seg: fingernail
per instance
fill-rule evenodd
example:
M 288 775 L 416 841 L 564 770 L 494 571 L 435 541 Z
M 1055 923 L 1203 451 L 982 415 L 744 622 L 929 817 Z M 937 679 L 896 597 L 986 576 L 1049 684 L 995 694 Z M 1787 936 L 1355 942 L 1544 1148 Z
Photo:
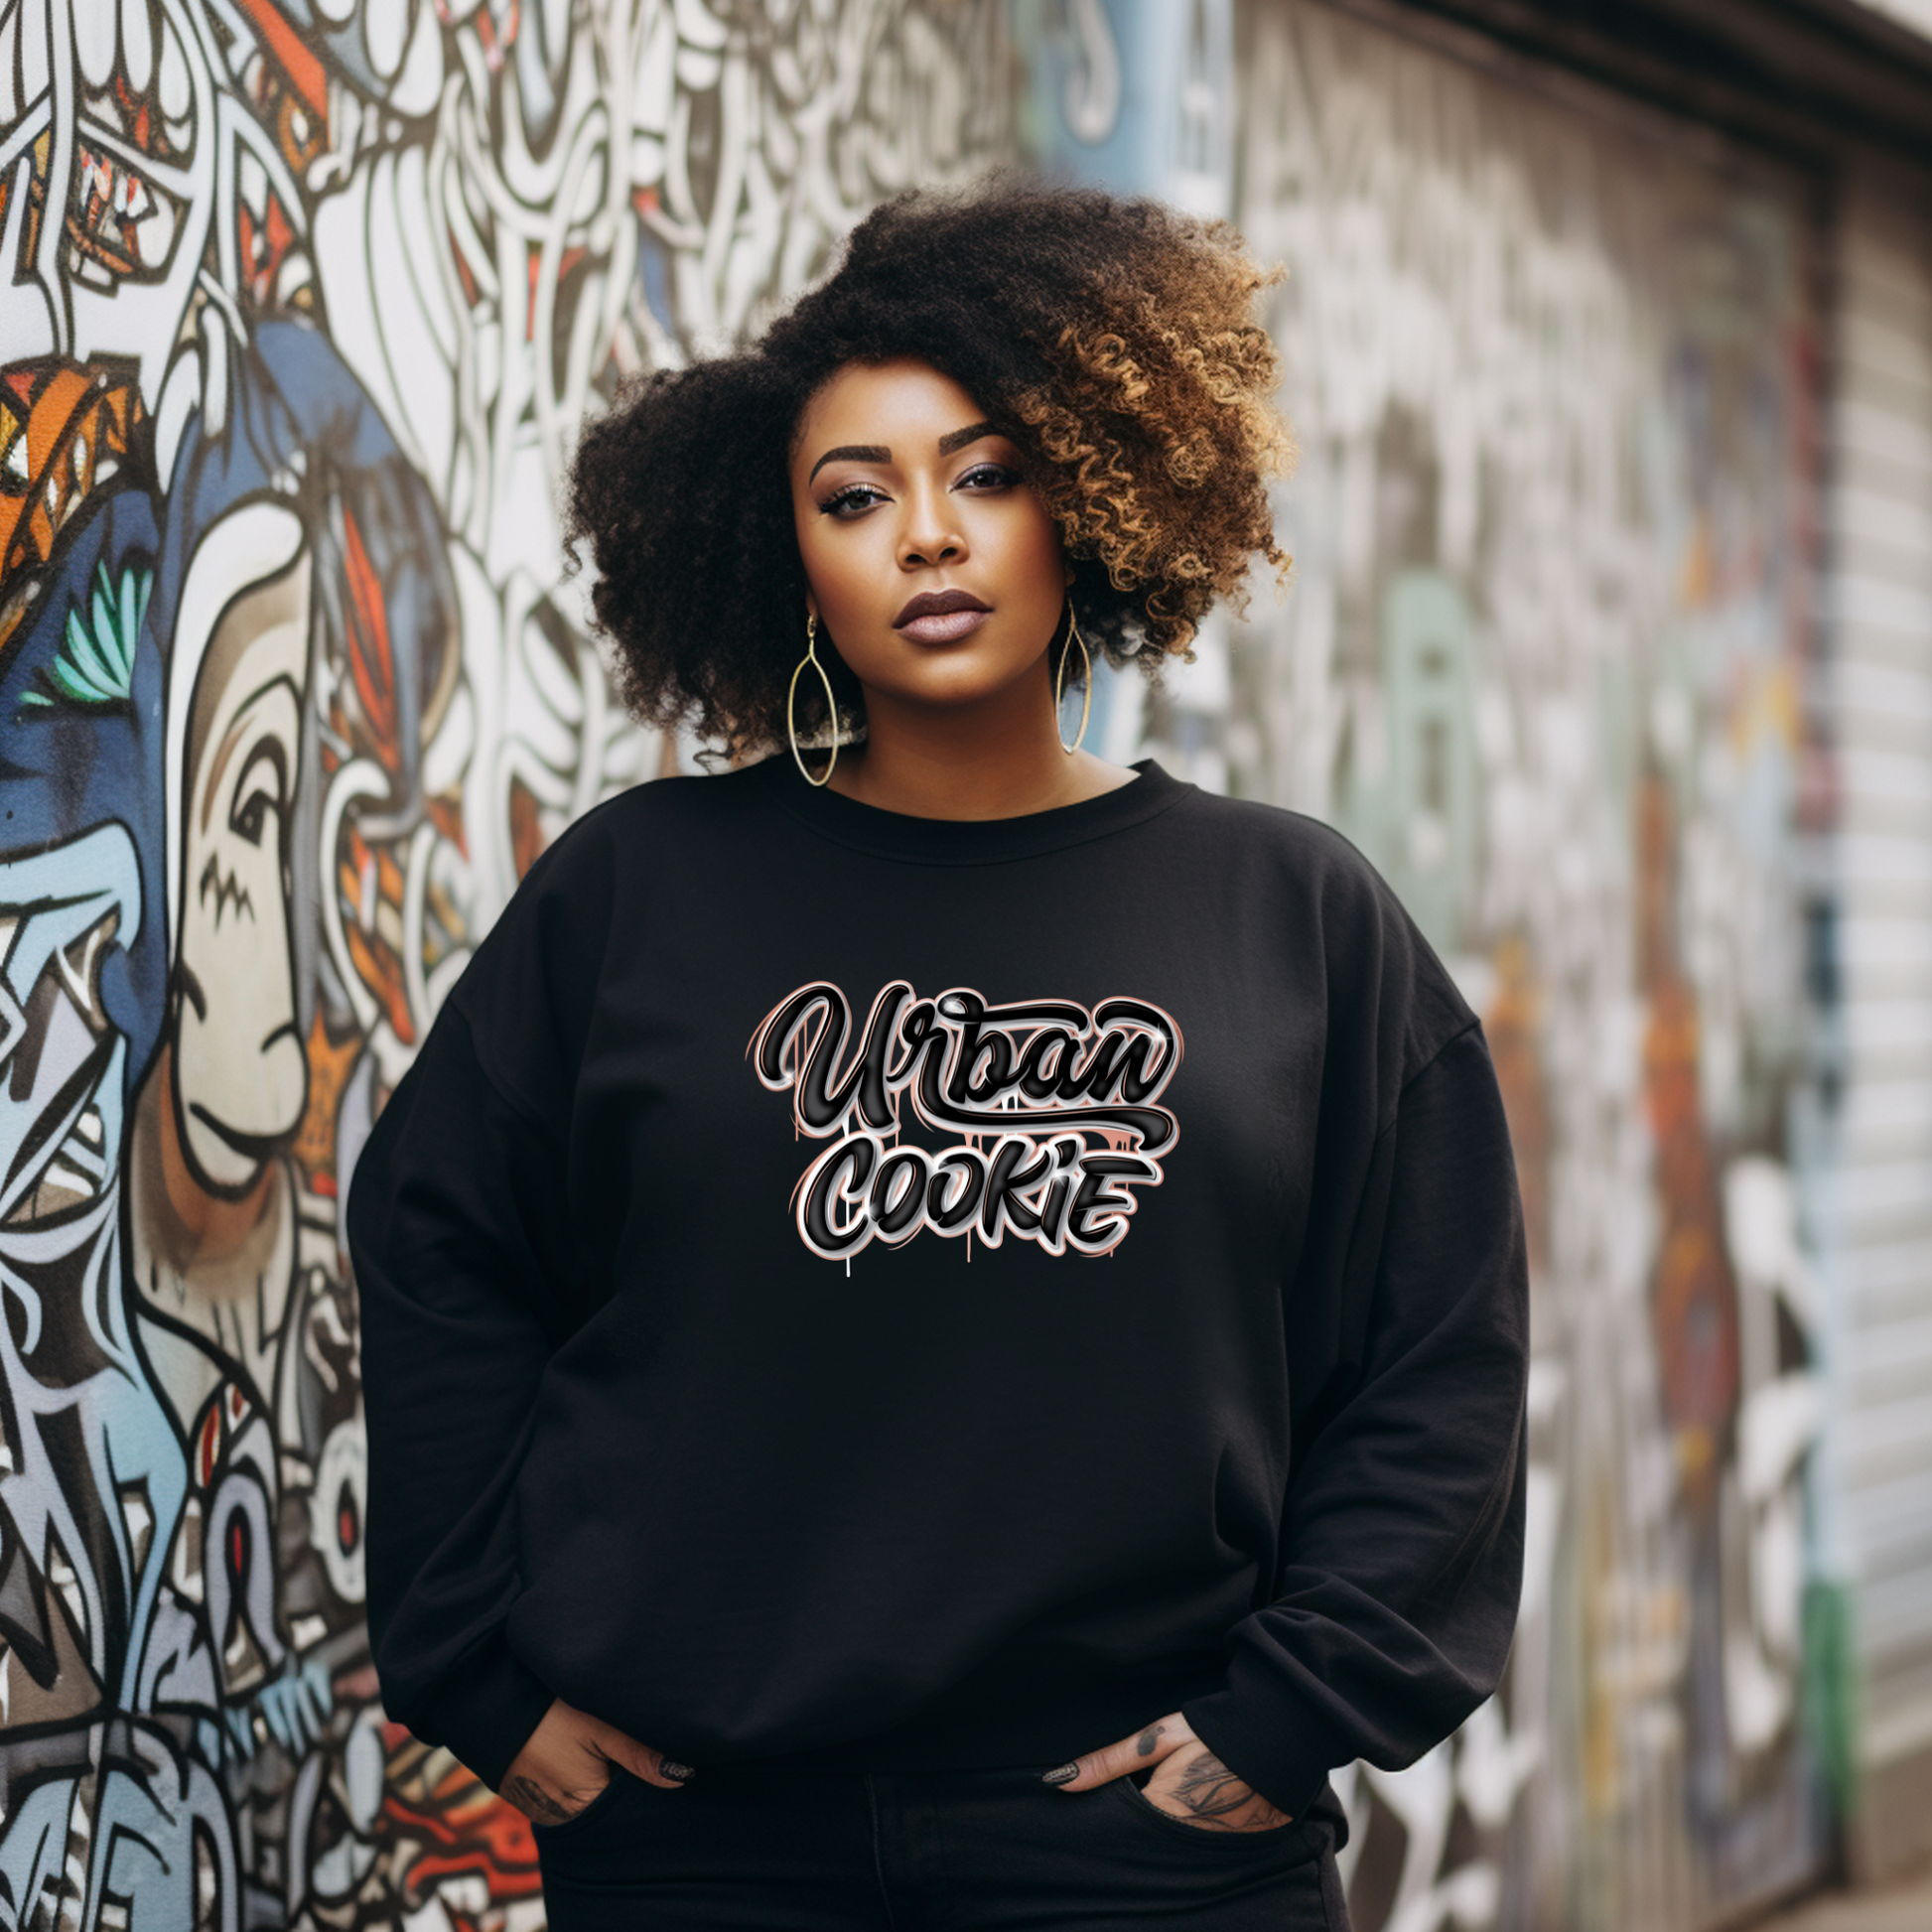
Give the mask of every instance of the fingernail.
M 680 1781 L 686 1780 L 694 1775 L 695 1767 L 677 1760 L 660 1758 L 660 1769 L 664 1775 Z
M 1041 1781 L 1050 1785 L 1060 1785 L 1078 1776 L 1080 1768 L 1078 1762 L 1074 1761 L 1059 1766 L 1042 1774 Z

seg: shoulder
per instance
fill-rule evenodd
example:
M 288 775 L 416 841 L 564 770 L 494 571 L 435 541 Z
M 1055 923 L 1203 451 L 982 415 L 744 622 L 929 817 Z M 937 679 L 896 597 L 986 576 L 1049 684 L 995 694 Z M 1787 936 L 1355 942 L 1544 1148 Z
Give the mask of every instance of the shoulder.
M 1245 885 L 1279 896 L 1296 918 L 1317 918 L 1326 941 L 1347 951 L 1394 942 L 1405 945 L 1422 938 L 1391 887 L 1370 861 L 1343 833 L 1319 818 L 1269 803 L 1196 791 L 1185 800 L 1185 823 L 1191 844 L 1217 855 Z
M 674 875 L 715 876 L 714 869 L 766 808 L 750 766 L 718 775 L 657 777 L 631 786 L 605 799 L 565 826 L 529 867 L 491 929 L 562 917 L 572 925 L 580 942 L 586 935 L 586 921 L 607 920 L 619 897 L 670 883 Z
M 640 840 L 655 846 L 729 836 L 738 822 L 757 816 L 762 808 L 757 766 L 746 766 L 716 775 L 663 777 L 640 781 L 603 800 L 564 827 L 531 865 L 522 885 L 540 890 L 591 890 L 620 861 L 638 852 Z
M 750 767 L 715 776 L 658 778 L 640 782 L 603 800 L 566 825 L 531 863 L 509 897 L 480 934 L 469 967 L 455 990 L 475 999 L 484 981 L 504 981 L 518 997 L 532 975 L 559 985 L 595 972 L 621 908 L 661 892 L 675 896 L 685 879 L 713 877 L 761 810 Z
M 716 877 L 743 825 L 759 809 L 743 770 L 717 776 L 649 779 L 601 801 L 564 827 L 533 861 L 493 918 L 483 906 L 472 951 L 441 1003 L 467 1031 L 483 1069 L 493 1085 L 547 1119 L 563 1103 L 607 976 L 633 971 L 636 921 L 657 903 L 688 902 L 688 883 Z
M 1199 792 L 1186 801 L 1192 837 L 1226 855 L 1234 866 L 1233 888 L 1269 895 L 1283 916 L 1314 931 L 1324 965 L 1332 1035 L 1352 1031 L 1378 1035 L 1384 1045 L 1377 1057 L 1399 1084 L 1422 1070 L 1448 1042 L 1479 1023 L 1440 957 L 1390 885 L 1364 853 L 1335 827 L 1310 815 L 1264 802 Z
M 1281 870 L 1285 880 L 1318 896 L 1334 896 L 1343 900 L 1379 898 L 1395 903 L 1388 885 L 1361 851 L 1331 824 L 1302 812 L 1254 799 L 1232 797 L 1195 789 L 1184 800 L 1186 822 L 1195 837 L 1235 854 L 1252 857 Z

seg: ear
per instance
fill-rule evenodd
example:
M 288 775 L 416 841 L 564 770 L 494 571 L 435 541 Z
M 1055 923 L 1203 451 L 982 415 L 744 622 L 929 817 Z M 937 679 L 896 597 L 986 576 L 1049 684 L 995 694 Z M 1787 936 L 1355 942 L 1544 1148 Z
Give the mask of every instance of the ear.
M 819 616 L 816 600 L 808 588 L 805 594 L 805 606 L 808 617 L 816 620 Z

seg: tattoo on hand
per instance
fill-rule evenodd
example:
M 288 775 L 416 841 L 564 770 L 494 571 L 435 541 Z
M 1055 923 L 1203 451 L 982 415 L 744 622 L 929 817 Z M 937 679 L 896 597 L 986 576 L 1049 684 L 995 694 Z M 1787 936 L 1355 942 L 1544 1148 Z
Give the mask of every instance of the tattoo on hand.
M 574 1814 L 560 1806 L 542 1786 L 529 1776 L 518 1776 L 510 1781 L 501 1794 L 528 1816 L 545 1823 L 559 1823 Z
M 1148 1726 L 1140 1735 L 1137 1741 L 1137 1753 L 1143 1757 L 1152 1755 L 1165 1728 L 1164 1725 L 1157 1723 Z
M 1200 1820 L 1224 1821 L 1236 1814 L 1250 1814 L 1248 1823 L 1224 1825 L 1225 1829 L 1254 1829 L 1261 1825 L 1288 1822 L 1287 1816 L 1235 1775 L 1210 1751 L 1202 1751 L 1183 1764 L 1174 1796 Z

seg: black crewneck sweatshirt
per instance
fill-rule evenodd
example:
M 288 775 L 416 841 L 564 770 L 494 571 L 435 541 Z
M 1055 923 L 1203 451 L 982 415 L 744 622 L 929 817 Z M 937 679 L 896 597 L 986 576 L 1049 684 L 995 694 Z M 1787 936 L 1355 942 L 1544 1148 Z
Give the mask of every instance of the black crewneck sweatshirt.
M 650 782 L 597 806 L 543 853 L 457 982 L 359 1155 L 345 1216 L 360 1310 L 369 1463 L 366 1588 L 375 1661 L 387 1712 L 496 1785 L 555 1695 L 697 1766 L 754 1759 L 888 1770 L 1049 1762 L 1102 1746 L 1176 1708 L 1239 1777 L 1298 1815 L 1349 1759 L 1401 1766 L 1450 1731 L 1497 1684 L 1513 1626 L 1522 1557 L 1527 1298 L 1520 1209 L 1499 1093 L 1477 1022 L 1383 881 L 1342 837 L 1305 816 L 1203 793 L 1145 760 L 1132 782 L 1080 804 L 997 822 L 913 819 L 811 788 L 784 758 L 723 776 Z

